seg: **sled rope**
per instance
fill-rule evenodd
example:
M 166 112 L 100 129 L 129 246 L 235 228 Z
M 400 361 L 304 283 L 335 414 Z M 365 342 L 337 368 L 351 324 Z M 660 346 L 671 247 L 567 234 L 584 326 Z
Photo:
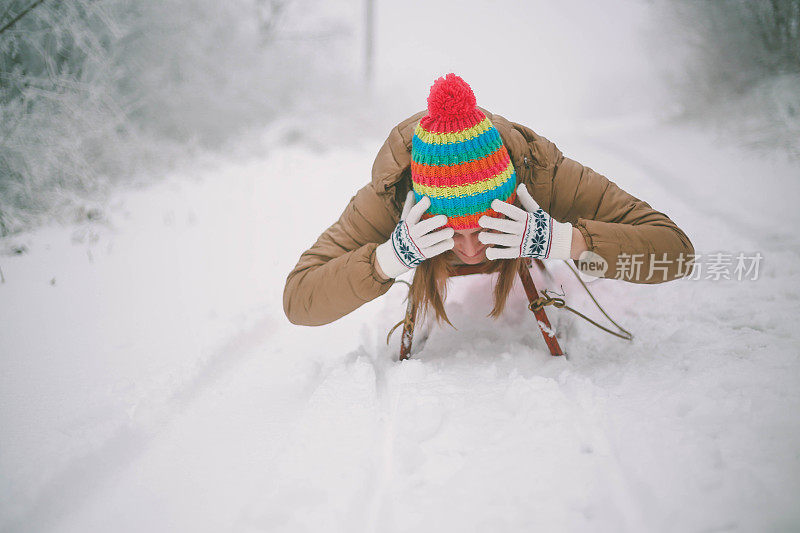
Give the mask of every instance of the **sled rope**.
M 389 331 L 386 338 L 386 344 L 389 345 L 390 343 L 392 333 L 400 326 L 405 324 L 408 320 L 407 314 L 403 319 L 396 323 Z M 411 288 L 411 284 L 404 280 L 395 280 L 395 283 L 400 283 L 405 284 L 408 288 L 410 295 Z
M 528 305 L 528 309 L 534 312 L 538 311 L 547 306 L 551 305 L 559 309 L 565 309 L 580 317 L 599 328 L 617 337 L 630 341 L 633 339 L 633 334 L 621 326 L 614 320 L 610 316 L 599 303 L 580 276 L 569 262 L 565 260 L 565 262 L 581 284 L 594 303 L 607 319 L 616 326 L 619 331 L 614 331 L 592 319 L 566 304 L 565 299 L 556 296 L 565 296 L 565 293 L 560 294 L 547 289 L 541 291 L 543 295 L 535 299 Z M 402 325 L 406 325 L 410 319 L 408 315 L 395 324 L 389 331 L 386 338 L 387 345 L 390 344 L 391 336 L 396 329 Z M 412 286 L 407 282 L 403 280 L 396 280 L 397 283 L 402 283 L 409 287 L 409 294 Z
M 405 324 L 406 320 L 404 318 L 397 323 L 388 331 L 386 339 L 386 344 L 389 345 L 391 340 L 391 336 L 394 331 L 400 326 Z
M 556 294 L 559 296 L 565 296 L 565 294 L 558 294 L 547 289 L 542 290 L 543 296 L 539 297 L 529 304 L 528 308 L 532 311 L 537 311 L 548 305 L 552 305 L 559 309 L 565 309 L 575 314 L 601 329 L 620 338 L 631 341 L 633 336 L 630 332 L 626 330 L 610 317 L 599 303 L 578 274 L 569 262 L 564 261 L 579 281 L 591 298 L 595 304 L 609 321 L 615 325 L 622 333 L 613 331 L 588 317 L 582 313 L 567 305 L 564 299 L 550 296 L 548 293 Z

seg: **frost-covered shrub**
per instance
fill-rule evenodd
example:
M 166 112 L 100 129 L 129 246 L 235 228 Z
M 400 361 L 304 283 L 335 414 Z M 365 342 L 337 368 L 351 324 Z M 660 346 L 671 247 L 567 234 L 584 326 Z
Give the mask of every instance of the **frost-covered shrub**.
M 758 84 L 766 77 L 800 72 L 800 0 L 727 0 L 715 2 L 699 2 L 691 0 L 673 0 L 662 6 L 669 10 L 663 14 L 673 23 L 668 29 L 691 47 L 691 55 L 685 66 L 688 75 L 684 82 L 693 87 L 697 94 L 709 100 L 714 100 L 725 94 L 741 94 Z
M 800 155 L 800 41 L 800 0 L 726 0 L 701 2 L 693 0 L 664 0 L 656 3 L 659 34 L 654 36 L 655 42 L 660 44 L 672 86 L 686 115 L 717 120 L 737 129 L 751 143 L 770 145 L 781 144 Z
M 60 213 L 80 199 L 102 194 L 112 182 L 142 176 L 194 148 L 220 148 L 241 132 L 291 110 L 295 103 L 311 97 L 322 86 L 328 91 L 353 79 L 356 62 L 352 10 L 341 9 L 341 3 L 318 0 L 107 0 L 74 0 L 63 2 L 44 0 L 0 36 L 0 236 L 11 233 L 47 216 Z M 31 4 L 31 0 L 0 0 L 0 28 Z

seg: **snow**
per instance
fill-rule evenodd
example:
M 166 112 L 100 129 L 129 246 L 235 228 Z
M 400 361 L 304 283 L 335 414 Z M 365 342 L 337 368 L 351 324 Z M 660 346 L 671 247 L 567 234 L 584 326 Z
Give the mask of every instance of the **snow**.
M 419 335 L 411 361 L 398 362 L 399 329 L 386 347 L 385 333 L 404 313 L 405 286 L 399 285 L 341 320 L 319 329 L 293 326 L 284 318 L 281 300 L 284 280 L 297 258 L 337 216 L 366 177 L 382 138 L 367 137 L 331 151 L 298 143 L 277 148 L 260 157 L 210 160 L 147 189 L 119 193 L 105 220 L 72 227 L 48 227 L 16 237 L 3 246 L 26 245 L 28 253 L 0 256 L 5 282 L 0 285 L 0 526 L 2 531 L 598 531 L 766 531 L 798 528 L 800 487 L 800 335 L 795 324 L 800 308 L 796 163 L 719 146 L 700 129 L 637 120 L 593 125 L 552 138 L 567 154 L 609 176 L 624 189 L 668 214 L 690 235 L 698 253 L 760 251 L 764 256 L 758 280 L 682 280 L 652 287 L 602 279 L 588 283 L 601 305 L 635 337 L 630 343 L 607 334 L 563 310 L 545 308 L 569 360 L 550 356 L 519 284 L 502 319 L 489 319 L 491 276 L 454 279 L 446 307 L 456 329 L 434 326 L 424 343 Z M 533 274 L 539 289 L 566 290 L 566 303 L 607 325 L 564 263 L 548 262 L 548 274 Z
M 791 531 L 800 527 L 800 263 L 799 164 L 773 153 L 749 151 L 724 143 L 697 126 L 654 120 L 674 114 L 675 96 L 656 74 L 660 67 L 641 43 L 651 9 L 643 2 L 619 0 L 610 3 L 548 2 L 382 3 L 376 11 L 376 72 L 372 97 L 355 111 L 327 85 L 319 88 L 324 106 L 307 94 L 269 129 L 232 144 L 238 153 L 205 156 L 144 189 L 119 191 L 98 220 L 42 228 L 0 241 L 0 477 L 0 532 L 344 531 L 551 531 L 600 532 Z M 587 278 L 589 288 L 612 317 L 635 336 L 630 343 L 608 334 L 564 310 L 544 308 L 566 357 L 551 357 L 519 284 L 500 320 L 490 320 L 492 277 L 474 275 L 453 280 L 446 307 L 456 329 L 418 322 L 411 360 L 399 362 L 400 329 L 386 346 L 385 334 L 406 312 L 404 284 L 331 325 L 315 328 L 292 326 L 282 312 L 283 281 L 299 257 L 334 220 L 368 176 L 374 157 L 391 126 L 423 107 L 431 80 L 452 70 L 470 83 L 481 106 L 535 129 L 573 157 L 670 216 L 690 237 L 698 253 L 763 254 L 757 280 L 682 280 L 655 286 Z M 537 287 L 565 294 L 566 303 L 612 329 L 564 263 L 547 261 L 548 272 L 533 272 Z M 270 86 L 293 87 L 319 64 L 269 71 Z M 241 113 L 243 100 L 199 89 L 198 98 Z M 263 74 L 240 61 L 221 70 L 240 83 Z M 268 86 L 238 83 L 229 87 L 263 92 L 265 105 L 283 107 Z M 357 4 L 325 3 L 332 14 L 356 17 Z M 741 104 L 758 115 L 763 90 Z M 216 122 L 214 132 L 225 138 L 231 130 Z M 324 23 L 320 13 L 309 13 L 308 24 Z M 342 63 L 331 61 L 331 73 L 341 73 Z M 500 30 L 502 42 L 485 40 Z M 788 80 L 772 92 L 788 92 Z

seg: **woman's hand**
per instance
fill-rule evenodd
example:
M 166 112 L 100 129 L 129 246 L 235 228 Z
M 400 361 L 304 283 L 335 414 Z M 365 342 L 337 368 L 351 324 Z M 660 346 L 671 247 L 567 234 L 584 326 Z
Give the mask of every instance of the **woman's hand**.
M 421 217 L 430 206 L 430 200 L 426 195 L 416 205 L 414 191 L 409 191 L 404 206 L 400 221 L 395 228 L 389 241 L 378 246 L 376 250 L 376 260 L 379 272 L 385 273 L 385 277 L 394 278 L 415 267 L 425 260 L 454 248 L 454 230 L 450 227 L 435 231 L 447 223 L 447 217 L 442 214 L 420 221 Z
M 526 257 L 541 259 L 569 259 L 570 255 L 573 235 L 571 224 L 557 222 L 539 206 L 531 196 L 524 184 L 519 184 L 517 194 L 525 210 L 499 200 L 494 200 L 491 205 L 492 209 L 509 217 L 505 219 L 482 216 L 477 223 L 483 228 L 491 231 L 482 231 L 478 236 L 480 243 L 493 245 L 485 253 L 490 260 Z

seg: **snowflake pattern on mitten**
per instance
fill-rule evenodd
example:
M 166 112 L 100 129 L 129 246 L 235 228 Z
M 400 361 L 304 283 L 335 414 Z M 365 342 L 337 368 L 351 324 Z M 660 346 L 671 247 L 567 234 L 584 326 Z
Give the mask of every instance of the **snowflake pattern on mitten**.
M 414 268 L 424 261 L 426 258 L 421 252 L 409 234 L 408 224 L 404 221 L 400 221 L 397 225 L 392 233 L 391 240 L 393 248 L 398 259 L 408 268 Z
M 522 241 L 520 245 L 520 256 L 541 259 L 548 258 L 552 242 L 553 219 L 540 208 L 532 213 L 528 213 L 528 215 Z

